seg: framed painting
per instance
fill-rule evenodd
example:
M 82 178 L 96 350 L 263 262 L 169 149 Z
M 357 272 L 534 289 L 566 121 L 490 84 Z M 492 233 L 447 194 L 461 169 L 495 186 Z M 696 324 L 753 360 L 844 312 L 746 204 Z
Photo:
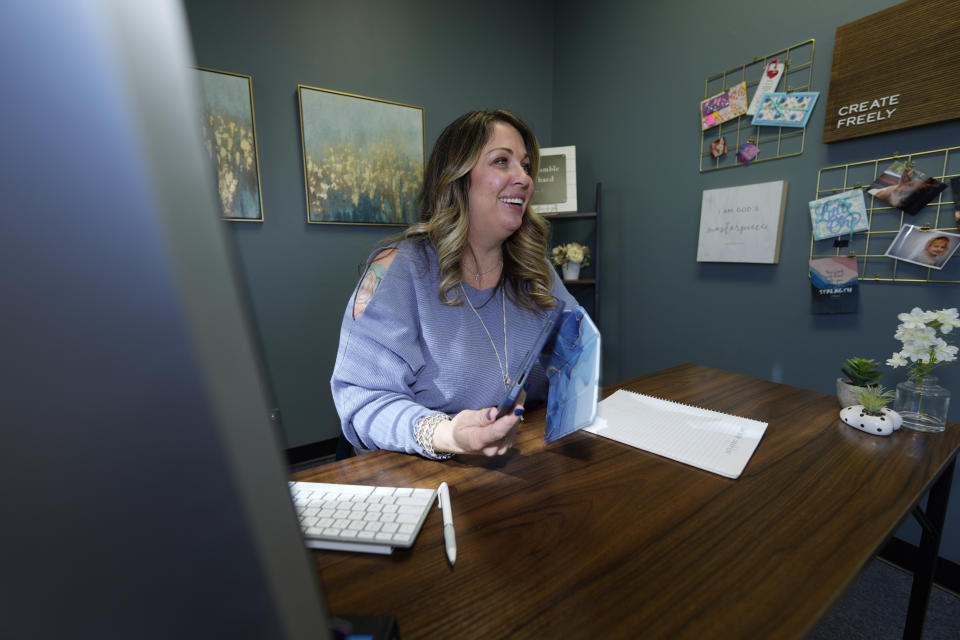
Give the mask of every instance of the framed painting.
M 576 170 L 576 161 L 575 146 L 540 148 L 540 160 L 535 190 L 530 203 L 531 210 L 539 213 L 546 214 L 577 211 Z
M 302 85 L 298 86 L 308 223 L 406 225 L 415 222 L 418 216 L 416 200 L 422 185 L 424 162 L 424 108 Z
M 251 76 L 197 67 L 201 108 L 202 134 L 217 188 L 217 197 L 224 220 L 243 222 L 263 222 L 263 212 Z

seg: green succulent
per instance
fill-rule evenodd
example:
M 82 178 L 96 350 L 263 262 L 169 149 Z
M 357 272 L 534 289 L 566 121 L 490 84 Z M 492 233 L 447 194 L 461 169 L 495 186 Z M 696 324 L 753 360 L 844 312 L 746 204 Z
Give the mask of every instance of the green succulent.
M 856 395 L 858 401 L 863 407 L 865 412 L 870 415 L 882 415 L 882 410 L 894 399 L 895 395 L 893 390 L 887 390 L 883 386 L 879 386 L 857 388 Z
M 854 357 L 847 360 L 841 368 L 842 373 L 853 386 L 862 387 L 870 387 L 876 385 L 882 376 L 882 372 L 878 369 L 879 365 L 875 360 L 857 357 Z

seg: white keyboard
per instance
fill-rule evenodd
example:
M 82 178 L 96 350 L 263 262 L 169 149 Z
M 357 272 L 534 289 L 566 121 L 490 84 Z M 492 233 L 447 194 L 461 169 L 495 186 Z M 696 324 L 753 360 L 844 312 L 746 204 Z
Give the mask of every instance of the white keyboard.
M 436 491 L 431 489 L 302 482 L 289 482 L 290 489 L 308 547 L 384 553 L 390 553 L 394 547 L 407 548 L 411 547 L 436 497 Z

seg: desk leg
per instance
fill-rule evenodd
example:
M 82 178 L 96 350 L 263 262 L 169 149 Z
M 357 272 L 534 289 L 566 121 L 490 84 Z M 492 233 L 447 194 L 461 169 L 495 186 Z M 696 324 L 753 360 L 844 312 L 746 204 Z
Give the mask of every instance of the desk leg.
M 956 456 L 930 489 L 927 505 L 926 518 L 918 518 L 923 529 L 914 575 L 903 638 L 907 640 L 920 640 L 927 610 L 948 502 L 951 485 L 956 465 Z

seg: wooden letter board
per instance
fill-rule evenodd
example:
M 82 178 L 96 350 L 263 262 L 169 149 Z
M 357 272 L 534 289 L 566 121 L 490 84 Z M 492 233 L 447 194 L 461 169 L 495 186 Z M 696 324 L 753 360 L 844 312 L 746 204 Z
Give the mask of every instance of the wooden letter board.
M 832 142 L 956 118 L 960 117 L 960 4 L 955 0 L 909 0 L 837 28 L 824 127 L 823 142 Z

